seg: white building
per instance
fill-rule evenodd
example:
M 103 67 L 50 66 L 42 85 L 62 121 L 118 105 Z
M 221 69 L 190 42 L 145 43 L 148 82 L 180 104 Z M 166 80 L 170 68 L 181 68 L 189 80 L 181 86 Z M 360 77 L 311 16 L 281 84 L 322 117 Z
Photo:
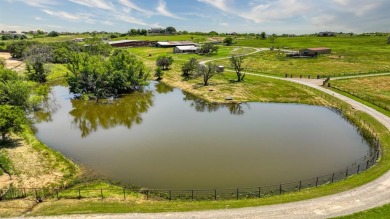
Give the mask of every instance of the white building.
M 199 49 L 198 47 L 194 46 L 176 46 L 173 51 L 175 53 L 196 53 Z

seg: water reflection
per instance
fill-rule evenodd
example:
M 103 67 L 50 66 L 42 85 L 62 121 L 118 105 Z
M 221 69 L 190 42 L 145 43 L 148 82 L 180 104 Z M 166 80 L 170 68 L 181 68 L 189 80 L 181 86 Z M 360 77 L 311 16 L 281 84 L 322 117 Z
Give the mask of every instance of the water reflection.
M 222 108 L 227 108 L 232 115 L 244 115 L 245 111 L 244 112 L 244 107 L 249 108 L 249 105 L 246 103 L 239 103 L 225 104 L 211 103 L 203 99 L 201 99 L 189 93 L 182 91 L 183 95 L 184 95 L 183 100 L 186 102 L 190 102 L 190 106 L 194 108 L 197 112 L 214 112 Z
M 56 99 L 54 95 L 53 94 L 49 94 L 46 98 L 45 97 L 39 107 L 39 110 L 35 111 L 33 111 L 33 117 L 36 123 L 49 122 L 53 121 L 52 115 L 58 111 L 60 107 L 60 105 L 58 104 Z
M 99 127 L 106 129 L 113 128 L 120 125 L 130 129 L 134 123 L 137 124 L 141 124 L 142 120 L 141 114 L 147 112 L 149 108 L 153 105 L 153 93 L 150 91 L 145 91 L 143 92 L 136 92 L 130 95 L 124 96 L 118 99 L 113 100 L 100 103 L 97 103 L 93 101 L 71 100 L 73 109 L 69 113 L 73 118 L 72 125 L 79 128 L 81 132 L 81 136 L 85 138 L 93 132 L 97 131 Z
M 163 83 L 156 83 L 154 84 L 155 88 L 155 91 L 159 94 L 166 94 L 170 93 L 174 91 L 174 88 L 170 86 Z

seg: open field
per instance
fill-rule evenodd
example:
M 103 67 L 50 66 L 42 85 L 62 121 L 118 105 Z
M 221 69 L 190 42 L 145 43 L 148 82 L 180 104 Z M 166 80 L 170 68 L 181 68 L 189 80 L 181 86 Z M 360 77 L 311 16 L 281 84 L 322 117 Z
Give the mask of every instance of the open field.
M 348 93 L 360 98 L 361 99 L 374 104 L 386 110 L 390 110 L 390 76 L 381 76 L 377 77 L 357 78 L 338 80 L 330 80 L 332 87 Z

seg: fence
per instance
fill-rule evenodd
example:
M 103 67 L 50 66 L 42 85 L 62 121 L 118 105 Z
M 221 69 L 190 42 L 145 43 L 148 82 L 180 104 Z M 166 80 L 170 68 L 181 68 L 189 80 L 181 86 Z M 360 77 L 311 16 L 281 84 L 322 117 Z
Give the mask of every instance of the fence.
M 373 99 L 365 95 L 355 92 L 340 88 L 336 86 L 332 85 L 332 88 L 349 94 L 363 100 L 372 104 L 388 111 L 390 111 L 390 106 L 386 105 L 386 104 L 379 102 L 381 101 L 376 101 Z
M 235 199 L 260 198 L 274 195 L 278 195 L 289 192 L 299 191 L 307 188 L 314 187 L 337 182 L 343 180 L 352 175 L 358 174 L 366 170 L 375 165 L 381 154 L 381 145 L 379 140 L 369 124 L 360 118 L 357 118 L 355 122 L 359 123 L 358 130 L 367 138 L 373 149 L 370 157 L 345 169 L 328 174 L 298 181 L 279 184 L 247 188 L 214 189 L 204 190 L 198 190 L 194 189 L 190 190 L 158 189 L 128 189 L 124 188 L 118 189 L 53 189 L 31 188 L 10 188 L 6 190 L 0 190 L 0 200 L 7 200 L 30 197 L 33 197 L 38 200 L 49 198 L 64 199 L 99 198 L 107 198 L 126 199 L 130 197 L 140 197 L 147 200 L 151 199 L 156 200 L 212 200 Z M 318 92 L 319 96 L 333 103 L 334 106 L 338 108 L 337 112 L 346 116 L 357 117 L 353 112 L 349 105 L 330 95 L 304 85 L 300 85 L 313 92 Z

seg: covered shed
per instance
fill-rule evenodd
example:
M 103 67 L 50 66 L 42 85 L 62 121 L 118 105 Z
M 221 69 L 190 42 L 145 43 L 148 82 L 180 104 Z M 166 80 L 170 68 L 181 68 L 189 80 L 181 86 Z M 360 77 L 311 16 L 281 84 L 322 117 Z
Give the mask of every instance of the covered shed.
M 299 52 L 300 55 L 303 56 L 316 56 L 322 54 L 329 54 L 331 53 L 331 49 L 329 48 L 324 47 L 320 47 L 318 48 L 309 48 L 301 49 Z
M 173 50 L 174 53 L 195 53 L 200 49 L 197 47 L 192 45 L 190 46 L 176 46 Z
M 190 41 L 171 41 L 169 42 L 157 42 L 156 45 L 158 47 L 164 48 L 168 48 L 173 47 L 171 48 L 178 46 L 196 46 L 196 44 L 194 42 Z
M 114 47 L 137 47 L 148 46 L 152 46 L 156 44 L 156 41 L 152 41 L 134 40 L 121 40 L 117 41 L 113 41 L 109 42 L 110 45 Z

